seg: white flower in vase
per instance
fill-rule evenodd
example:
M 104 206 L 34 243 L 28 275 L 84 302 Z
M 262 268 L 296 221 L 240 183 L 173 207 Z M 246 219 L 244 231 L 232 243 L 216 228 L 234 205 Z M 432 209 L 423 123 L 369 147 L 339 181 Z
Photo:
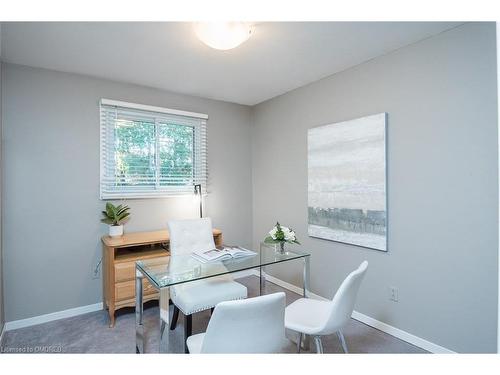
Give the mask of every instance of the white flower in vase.
M 284 244 L 289 243 L 300 244 L 298 240 L 294 231 L 288 227 L 280 225 L 278 221 L 275 226 L 269 231 L 269 235 L 265 238 L 264 242 L 270 244 L 280 244 L 281 252 L 284 252 Z

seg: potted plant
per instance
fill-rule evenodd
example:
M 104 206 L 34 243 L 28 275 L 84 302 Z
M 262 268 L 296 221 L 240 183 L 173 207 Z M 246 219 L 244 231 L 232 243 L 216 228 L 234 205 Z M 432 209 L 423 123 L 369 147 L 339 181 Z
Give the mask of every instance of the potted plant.
M 269 235 L 264 239 L 264 243 L 271 244 L 279 244 L 279 254 L 285 254 L 285 243 L 300 244 L 300 243 L 297 239 L 295 232 L 291 228 L 280 225 L 278 221 L 269 233 Z
M 109 236 L 113 237 L 117 237 L 123 235 L 123 224 L 130 215 L 129 210 L 131 209 L 127 206 L 121 205 L 115 206 L 111 203 L 109 201 L 106 205 L 106 209 L 102 213 L 104 217 L 100 221 L 109 225 Z

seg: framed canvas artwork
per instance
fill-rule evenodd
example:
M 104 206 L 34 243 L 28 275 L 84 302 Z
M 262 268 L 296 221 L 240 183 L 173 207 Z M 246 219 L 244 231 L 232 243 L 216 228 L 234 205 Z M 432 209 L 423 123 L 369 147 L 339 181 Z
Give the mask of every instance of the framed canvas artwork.
M 387 113 L 379 114 L 314 128 L 308 129 L 308 236 L 380 250 L 387 251 L 387 210 L 386 187 L 386 137 Z

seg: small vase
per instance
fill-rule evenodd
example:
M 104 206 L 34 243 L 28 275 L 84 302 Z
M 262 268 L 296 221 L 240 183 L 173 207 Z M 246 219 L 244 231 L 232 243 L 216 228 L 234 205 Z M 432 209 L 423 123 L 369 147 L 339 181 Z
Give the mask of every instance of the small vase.
M 110 225 L 109 228 L 109 236 L 114 237 L 118 237 L 123 235 L 123 225 L 116 226 L 114 225 Z
M 279 242 L 281 243 L 277 244 L 276 248 L 276 252 L 281 255 L 285 255 L 286 253 L 285 246 L 285 242 Z

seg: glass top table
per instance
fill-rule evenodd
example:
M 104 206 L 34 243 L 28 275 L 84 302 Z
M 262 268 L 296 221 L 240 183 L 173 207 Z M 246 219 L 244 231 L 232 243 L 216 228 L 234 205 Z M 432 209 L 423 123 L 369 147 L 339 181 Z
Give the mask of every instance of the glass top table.
M 136 262 L 136 353 L 144 353 L 143 301 L 143 278 L 147 279 L 159 291 L 160 319 L 160 352 L 169 352 L 169 329 L 165 329 L 169 324 L 170 320 L 169 313 L 169 287 L 176 285 L 252 269 L 259 269 L 260 283 L 260 294 L 262 295 L 265 283 L 265 266 L 296 260 L 303 260 L 303 295 L 306 296 L 309 282 L 309 254 L 300 250 L 294 245 L 290 245 L 286 252 L 282 253 L 273 245 L 261 244 L 260 248 L 254 255 L 207 263 L 202 262 L 194 258 L 191 254 L 173 255 L 165 257 L 142 260 Z

